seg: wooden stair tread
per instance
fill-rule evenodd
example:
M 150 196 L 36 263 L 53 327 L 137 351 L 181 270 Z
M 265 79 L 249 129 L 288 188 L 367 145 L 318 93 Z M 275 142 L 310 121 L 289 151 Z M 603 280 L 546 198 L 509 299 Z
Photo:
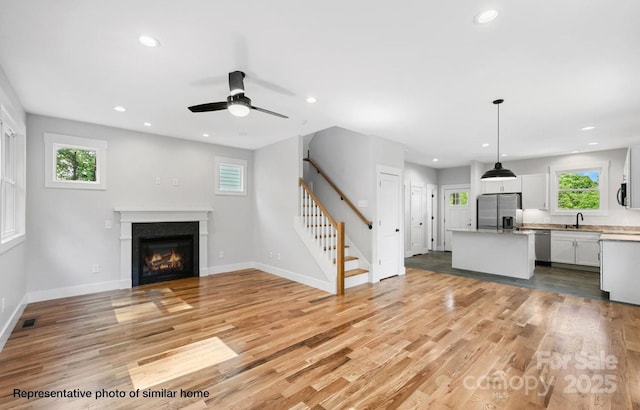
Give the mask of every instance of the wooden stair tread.
M 367 271 L 369 270 L 364 269 L 351 269 L 353 270 L 345 271 L 345 278 L 358 275 L 369 272 Z
M 344 259 L 345 262 L 356 260 L 360 259 L 359 258 L 355 256 L 345 256 Z M 337 261 L 335 257 L 333 260 L 334 265 Z

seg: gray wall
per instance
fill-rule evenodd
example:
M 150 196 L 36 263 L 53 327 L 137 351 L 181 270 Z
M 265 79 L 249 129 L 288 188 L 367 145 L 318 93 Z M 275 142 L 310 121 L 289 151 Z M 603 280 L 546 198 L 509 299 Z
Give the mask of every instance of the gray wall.
M 209 267 L 238 264 L 253 260 L 252 236 L 254 227 L 253 152 L 249 151 L 84 123 L 36 115 L 28 115 L 28 153 L 27 229 L 27 253 L 28 291 L 52 290 L 113 281 L 119 278 L 120 226 L 115 207 L 157 208 L 176 208 L 206 207 L 214 209 L 209 221 L 208 253 Z M 108 142 L 107 161 L 107 191 L 44 188 L 44 149 L 43 134 L 46 132 L 104 140 Z M 216 196 L 214 189 L 214 157 L 220 155 L 248 160 L 248 196 Z M 100 264 L 100 273 L 92 273 L 92 264 Z M 112 221 L 112 229 L 105 229 L 105 220 Z M 171 184 L 172 178 L 178 178 L 178 187 Z M 156 185 L 156 178 L 160 178 L 162 184 Z M 219 251 L 224 251 L 224 258 L 219 257 Z
M 324 275 L 294 229 L 294 216 L 298 214 L 299 200 L 298 180 L 302 175 L 302 137 L 293 137 L 257 150 L 254 155 L 255 167 L 255 226 L 254 245 L 256 262 L 269 266 L 267 270 L 313 286 L 322 286 L 317 282 L 326 282 Z
M 308 146 L 311 158 L 321 167 L 368 220 L 375 221 L 377 213 L 376 165 L 398 168 L 401 172 L 404 167 L 404 149 L 402 145 L 379 137 L 365 135 L 339 127 L 332 127 L 315 133 L 312 138 L 304 137 L 302 141 L 309 141 Z M 313 184 L 314 192 L 337 220 L 345 221 L 346 233 L 369 263 L 374 259 L 375 230 L 370 230 L 340 199 L 326 181 L 313 170 L 306 169 L 305 180 Z
M 0 254 L 0 299 L 4 299 L 5 305 L 4 311 L 0 311 L 0 349 L 1 349 L 21 311 L 23 299 L 25 299 L 27 287 L 27 278 L 25 265 L 26 253 L 26 242 L 22 242 L 4 253 Z M 16 121 L 23 127 L 26 122 L 26 115 L 24 110 L 5 74 L 1 66 L 0 69 L 0 104 L 4 106 L 11 116 Z
M 470 166 L 462 166 L 464 167 L 459 167 L 442 169 L 438 169 L 438 180 L 440 185 L 450 185 L 465 184 L 469 184 L 471 180 L 470 175 L 471 170 Z

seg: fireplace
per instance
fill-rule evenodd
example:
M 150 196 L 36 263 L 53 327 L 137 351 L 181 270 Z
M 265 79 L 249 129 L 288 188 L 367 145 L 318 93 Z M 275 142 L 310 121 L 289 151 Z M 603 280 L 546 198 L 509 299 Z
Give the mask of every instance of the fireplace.
M 189 277 L 199 277 L 199 222 L 173 222 L 139 223 L 132 223 L 132 263 L 131 274 L 132 286 L 147 284 Z

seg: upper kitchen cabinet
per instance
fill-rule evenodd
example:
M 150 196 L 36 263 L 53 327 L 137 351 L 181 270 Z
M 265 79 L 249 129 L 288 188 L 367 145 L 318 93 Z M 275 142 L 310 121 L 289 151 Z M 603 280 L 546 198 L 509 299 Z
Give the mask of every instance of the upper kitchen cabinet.
M 549 208 L 548 199 L 548 174 L 534 174 L 530 175 L 521 175 L 522 183 L 522 209 L 540 209 L 545 210 Z
M 515 179 L 502 181 L 482 181 L 482 194 L 508 193 L 518 193 L 522 192 L 522 181 L 521 177 L 516 177 Z

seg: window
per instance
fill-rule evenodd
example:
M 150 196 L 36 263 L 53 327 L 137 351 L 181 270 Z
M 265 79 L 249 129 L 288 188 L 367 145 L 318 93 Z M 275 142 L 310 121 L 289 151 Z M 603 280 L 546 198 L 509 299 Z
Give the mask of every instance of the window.
M 466 192 L 452 192 L 454 193 L 450 193 L 449 204 L 452 205 L 468 205 L 468 193 Z
M 216 185 L 215 190 L 217 195 L 246 195 L 246 177 L 247 161 L 245 160 L 219 157 L 215 157 L 216 181 Z
M 24 132 L 18 132 L 15 123 L 4 108 L 0 106 L 0 127 L 1 131 L 0 148 L 0 254 L 15 244 L 19 243 L 19 239 L 23 238 L 25 230 L 25 168 L 26 164 L 25 157 L 25 149 L 26 149 Z
M 601 215 L 606 214 L 608 207 L 607 195 L 608 193 L 608 163 L 589 164 L 572 168 L 566 168 L 552 167 L 551 174 L 553 178 L 552 190 L 552 212 L 555 214 L 573 214 L 580 212 L 596 215 Z
M 45 133 L 44 139 L 46 148 L 45 163 L 45 186 L 52 188 L 97 189 L 106 190 L 106 156 L 107 142 L 103 141 L 55 134 Z

